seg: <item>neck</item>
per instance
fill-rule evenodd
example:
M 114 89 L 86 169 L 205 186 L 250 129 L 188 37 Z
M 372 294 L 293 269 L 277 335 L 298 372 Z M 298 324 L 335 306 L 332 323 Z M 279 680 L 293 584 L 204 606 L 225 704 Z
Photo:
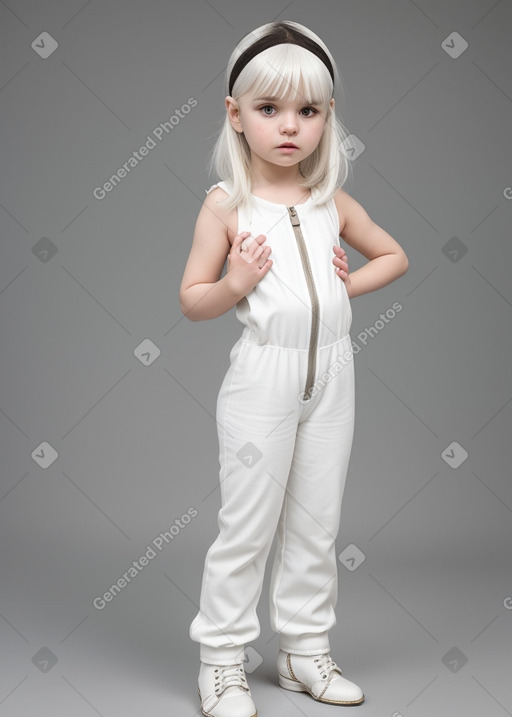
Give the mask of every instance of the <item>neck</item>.
M 286 167 L 281 167 L 264 161 L 258 157 L 252 156 L 251 161 L 251 184 L 252 188 L 280 187 L 285 190 L 297 188 L 303 182 L 304 178 L 300 173 L 298 163 L 292 166 Z

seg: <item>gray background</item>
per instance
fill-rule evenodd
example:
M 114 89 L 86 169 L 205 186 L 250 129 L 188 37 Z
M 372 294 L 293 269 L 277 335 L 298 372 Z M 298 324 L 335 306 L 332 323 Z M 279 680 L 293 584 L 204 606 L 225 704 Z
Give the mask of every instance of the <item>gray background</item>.
M 392 285 L 352 300 L 356 382 L 356 428 L 337 546 L 340 555 L 338 622 L 331 634 L 332 656 L 367 695 L 358 715 L 393 717 L 512 715 L 511 426 L 511 142 L 511 3 L 506 0 L 388 0 L 241 3 L 230 0 L 186 2 L 38 2 L 0 2 L 2 57 L 0 65 L 1 168 L 0 357 L 0 552 L 1 716 L 198 715 L 199 648 L 187 635 L 197 607 L 205 553 L 216 536 L 220 502 L 215 404 L 231 348 L 242 330 L 233 310 L 213 321 L 192 323 L 181 315 L 178 293 L 196 218 L 206 190 L 217 178 L 207 175 L 206 162 L 224 113 L 224 72 L 230 52 L 246 32 L 273 19 L 297 20 L 324 38 L 340 66 L 345 90 L 341 119 L 366 148 L 353 162 L 354 182 L 346 188 L 406 250 L 410 270 Z M 247 652 L 246 672 L 260 715 L 315 716 L 344 711 L 278 688 L 275 665 L 278 642 L 267 621 L 268 568 L 259 611 L 261 634 Z M 197 104 L 102 201 L 92 194 L 191 96 Z M 92 605 L 158 537 L 192 507 L 198 512 L 102 611 Z M 31 45 L 45 31 L 59 46 L 44 60 Z M 396 300 L 403 307 L 389 323 L 375 324 Z M 350 270 L 366 261 L 348 246 Z M 154 344 L 140 360 L 136 350 L 146 338 Z M 40 457 L 52 450 L 59 455 L 46 468 Z M 446 39 L 456 31 L 469 45 L 456 59 L 462 39 Z

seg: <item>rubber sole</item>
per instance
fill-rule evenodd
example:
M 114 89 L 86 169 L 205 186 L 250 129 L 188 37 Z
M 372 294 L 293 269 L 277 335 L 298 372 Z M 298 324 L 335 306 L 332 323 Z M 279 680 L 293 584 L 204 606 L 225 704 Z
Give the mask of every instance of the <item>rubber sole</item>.
M 202 709 L 202 705 L 201 708 L 201 712 L 204 716 L 205 717 L 212 717 L 211 713 L 207 713 Z M 202 701 L 202 699 L 201 694 L 199 689 L 198 687 L 198 692 L 201 703 Z M 258 713 L 257 711 L 250 717 L 258 717 Z
M 365 699 L 364 694 L 361 699 L 352 701 L 334 700 L 330 700 L 325 698 L 317 697 L 313 694 L 307 686 L 300 682 L 284 676 L 278 673 L 279 683 L 280 687 L 291 691 L 300 692 L 306 692 L 317 701 L 332 704 L 344 705 L 348 706 L 361 704 Z

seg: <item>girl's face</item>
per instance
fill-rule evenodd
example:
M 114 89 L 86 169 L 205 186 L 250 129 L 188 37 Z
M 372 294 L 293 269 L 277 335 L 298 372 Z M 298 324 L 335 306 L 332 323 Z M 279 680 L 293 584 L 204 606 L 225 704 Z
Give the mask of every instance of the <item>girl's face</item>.
M 226 97 L 226 106 L 231 124 L 236 131 L 243 132 L 251 150 L 252 159 L 256 156 L 265 162 L 282 167 L 292 167 L 309 156 L 315 149 L 319 143 L 325 126 L 326 114 L 319 103 L 305 104 L 299 92 L 293 101 L 268 96 L 260 97 L 249 91 L 239 98 L 238 103 L 231 97 Z M 296 149 L 286 149 L 279 147 L 285 143 L 295 144 Z M 330 106 L 334 109 L 334 99 L 330 98 Z

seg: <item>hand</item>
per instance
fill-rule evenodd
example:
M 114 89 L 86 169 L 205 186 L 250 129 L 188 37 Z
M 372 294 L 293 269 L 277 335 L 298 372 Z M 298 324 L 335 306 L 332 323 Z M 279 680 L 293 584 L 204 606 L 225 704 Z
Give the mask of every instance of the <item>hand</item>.
M 346 253 L 343 248 L 337 245 L 333 245 L 333 251 L 335 255 L 332 261 L 336 269 L 337 274 L 344 282 L 350 297 L 350 288 L 351 284 L 349 275 L 348 260 Z
M 252 237 L 250 232 L 246 231 L 236 235 L 227 258 L 227 275 L 234 291 L 244 296 L 251 291 L 269 270 L 273 263 L 269 256 L 271 252 L 270 246 L 261 246 L 266 240 L 265 236 L 261 234 L 256 237 Z

